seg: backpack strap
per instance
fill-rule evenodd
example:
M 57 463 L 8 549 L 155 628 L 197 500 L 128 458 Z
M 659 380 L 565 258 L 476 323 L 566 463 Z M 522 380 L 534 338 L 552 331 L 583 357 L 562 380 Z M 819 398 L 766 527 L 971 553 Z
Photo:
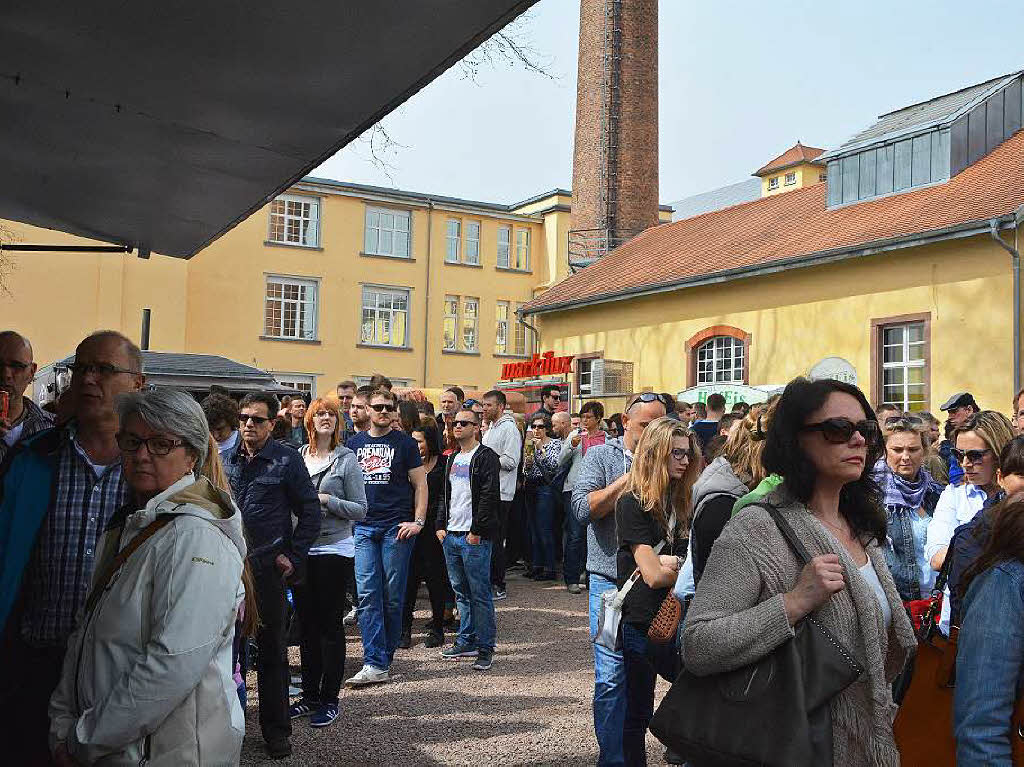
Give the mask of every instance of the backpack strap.
M 177 515 L 166 514 L 158 517 L 150 523 L 133 538 L 114 558 L 97 579 L 87 599 L 85 607 L 85 614 L 90 614 L 95 607 L 102 593 L 106 589 L 114 575 L 137 549 L 158 531 L 172 522 Z

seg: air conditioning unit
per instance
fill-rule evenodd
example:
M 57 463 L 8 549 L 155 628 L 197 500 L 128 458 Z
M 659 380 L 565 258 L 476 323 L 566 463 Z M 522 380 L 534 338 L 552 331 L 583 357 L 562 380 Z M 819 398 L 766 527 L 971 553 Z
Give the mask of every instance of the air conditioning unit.
M 597 358 L 591 362 L 591 386 L 589 396 L 596 397 L 604 396 L 627 395 L 633 391 L 633 362 Z

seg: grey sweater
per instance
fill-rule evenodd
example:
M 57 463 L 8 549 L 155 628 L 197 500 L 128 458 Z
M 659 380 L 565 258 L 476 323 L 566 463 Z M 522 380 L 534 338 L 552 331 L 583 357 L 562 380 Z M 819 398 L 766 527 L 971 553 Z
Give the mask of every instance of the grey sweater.
M 353 522 L 365 519 L 367 511 L 367 502 L 362 473 L 354 452 L 340 444 L 332 452 L 332 461 L 326 468 L 312 475 L 311 479 L 319 494 L 328 495 L 326 504 L 321 502 L 322 519 L 320 533 L 312 545 L 321 546 L 335 543 L 353 535 Z M 309 445 L 302 445 L 300 455 L 305 459 L 309 449 Z
M 563 485 L 563 490 L 570 493 L 575 486 L 578 479 L 579 470 L 582 460 L 583 454 L 582 449 L 583 445 L 582 440 L 575 446 L 572 445 L 572 436 L 563 439 L 561 452 L 559 458 L 559 463 L 560 469 L 564 470 L 567 466 L 569 467 Z
M 877 597 L 847 552 L 803 504 L 789 496 L 782 485 L 763 500 L 777 506 L 812 556 L 829 553 L 839 554 L 847 585 L 815 612 L 815 617 L 866 666 L 864 674 L 831 701 L 834 765 L 845 767 L 894 767 L 901 763 L 891 727 L 896 709 L 891 697 L 891 682 L 916 646 L 913 630 L 879 547 L 872 541 L 865 549 L 882 585 L 893 616 L 887 632 Z M 729 522 L 715 544 L 686 619 L 682 637 L 682 656 L 687 669 L 698 676 L 729 671 L 760 659 L 794 635 L 785 610 L 783 595 L 794 587 L 803 568 L 767 511 L 758 504 L 746 507 Z
M 518 470 L 523 450 L 523 441 L 514 417 L 509 414 L 504 414 L 489 427 L 481 442 L 498 454 L 500 465 L 500 500 L 507 502 L 512 501 L 515 495 L 518 477 Z
M 579 472 L 572 494 L 572 511 L 580 522 L 587 523 L 587 572 L 600 575 L 614 582 L 617 578 L 615 557 L 618 545 L 616 531 L 615 514 L 611 513 L 600 519 L 591 519 L 588 494 L 606 487 L 623 475 L 631 463 L 631 457 L 626 457 L 621 439 L 611 439 L 602 444 L 591 447 L 581 461 Z

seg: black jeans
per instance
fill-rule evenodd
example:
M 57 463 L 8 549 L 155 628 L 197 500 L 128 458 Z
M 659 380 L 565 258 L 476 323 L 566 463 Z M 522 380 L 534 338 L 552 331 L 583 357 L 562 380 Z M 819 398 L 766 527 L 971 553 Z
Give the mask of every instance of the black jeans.
M 622 650 L 625 672 L 626 707 L 622 741 L 626 767 L 646 767 L 645 735 L 654 711 L 654 697 L 656 679 L 658 675 L 672 683 L 682 668 L 675 640 L 662 644 L 648 641 L 646 626 L 639 626 L 623 621 L 621 625 L 622 637 Z
M 288 712 L 289 702 L 289 674 L 286 637 L 287 603 L 284 584 L 279 570 L 270 562 L 265 564 L 253 562 L 252 572 L 261 624 L 256 637 L 258 648 L 257 671 L 259 720 L 263 736 L 268 743 L 289 738 L 291 734 L 291 724 Z
M 443 615 L 446 602 L 454 601 L 454 594 L 450 585 L 442 546 L 429 522 L 427 528 L 417 535 L 411 559 L 403 611 L 403 632 L 410 632 L 418 589 L 421 581 L 426 581 L 431 607 L 431 629 L 439 632 L 443 631 Z
M 292 588 L 295 606 L 300 622 L 300 643 L 303 698 L 325 704 L 337 703 L 344 674 L 346 647 L 342 620 L 347 608 L 347 586 L 354 578 L 354 558 L 333 554 L 321 554 L 308 556 L 305 582 Z
M 3 642 L 2 679 L 0 683 L 0 732 L 4 737 L 4 763 L 32 767 L 46 767 L 52 763 L 49 746 L 49 699 L 60 680 L 65 653 L 65 646 L 34 647 L 25 643 L 18 634 L 18 625 L 8 626 L 9 642 Z
M 493 542 L 491 556 L 491 583 L 502 591 L 506 589 L 505 575 L 507 562 L 505 543 L 509 536 L 509 520 L 512 501 L 501 501 L 498 509 L 499 519 L 499 533 Z

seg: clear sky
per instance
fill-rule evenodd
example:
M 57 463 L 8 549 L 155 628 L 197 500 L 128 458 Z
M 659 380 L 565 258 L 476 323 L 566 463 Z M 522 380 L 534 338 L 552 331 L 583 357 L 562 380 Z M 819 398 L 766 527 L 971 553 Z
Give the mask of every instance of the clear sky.
M 661 0 L 659 24 L 660 196 L 664 203 L 750 177 L 750 173 L 796 142 L 828 148 L 836 145 L 883 113 L 1024 67 L 1024 3 L 998 0 L 920 0 L 813 3 L 794 0 L 711 2 Z M 525 26 L 525 33 L 556 79 L 550 79 L 515 68 L 484 69 L 470 80 L 457 68 L 448 71 L 383 121 L 390 136 L 401 145 L 386 156 L 391 167 L 385 172 L 371 162 L 367 142 L 359 140 L 319 167 L 317 176 L 508 204 L 557 187 L 571 187 L 579 12 L 579 0 L 539 0 Z

